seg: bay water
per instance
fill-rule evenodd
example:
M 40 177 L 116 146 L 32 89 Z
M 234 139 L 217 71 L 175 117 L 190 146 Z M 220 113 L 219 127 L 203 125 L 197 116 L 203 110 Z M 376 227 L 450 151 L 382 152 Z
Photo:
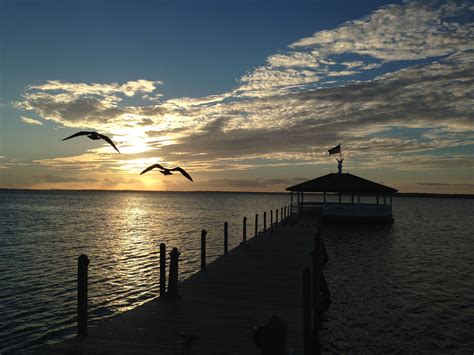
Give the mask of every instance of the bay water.
M 158 297 L 159 269 L 159 243 L 166 243 L 169 252 L 173 246 L 180 250 L 180 280 L 184 279 L 198 271 L 200 259 L 200 235 L 202 228 L 207 230 L 209 262 L 223 254 L 223 222 L 229 222 L 229 249 L 239 244 L 242 237 L 242 217 L 248 216 L 248 236 L 252 237 L 255 214 L 289 205 L 289 194 L 190 192 L 69 191 L 19 191 L 2 190 L 0 194 L 0 353 L 15 352 L 62 340 L 75 335 L 77 258 L 81 253 L 89 256 L 89 294 L 90 326 Z M 441 198 L 403 198 L 393 199 L 395 223 L 387 225 L 325 225 L 325 240 L 330 260 L 324 271 L 331 291 L 332 304 L 325 316 L 321 337 L 324 350 L 333 352 L 474 351 L 474 291 L 474 249 L 473 222 L 474 200 Z

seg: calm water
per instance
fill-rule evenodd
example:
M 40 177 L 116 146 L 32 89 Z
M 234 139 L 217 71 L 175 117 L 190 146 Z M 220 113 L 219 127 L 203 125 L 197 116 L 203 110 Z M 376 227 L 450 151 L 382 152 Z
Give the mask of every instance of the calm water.
M 75 334 L 77 256 L 84 252 L 90 259 L 89 303 L 91 324 L 142 304 L 158 295 L 158 247 L 161 242 L 181 250 L 180 278 L 185 278 L 199 269 L 200 229 L 208 230 L 208 254 L 211 259 L 222 254 L 223 221 L 229 221 L 229 243 L 232 248 L 240 242 L 242 216 L 249 216 L 249 236 L 253 226 L 254 214 L 287 204 L 289 196 L 269 194 L 203 193 L 70 192 L 53 191 L 49 192 L 0 192 L 0 352 L 13 351 L 60 340 Z M 325 271 L 333 298 L 321 336 L 325 349 L 336 352 L 372 351 L 377 353 L 414 350 L 441 351 L 473 350 L 474 308 L 474 257 L 473 220 L 474 200 L 402 198 L 394 200 L 395 224 L 388 226 L 358 226 L 352 227 L 326 226 L 326 242 L 330 261 Z

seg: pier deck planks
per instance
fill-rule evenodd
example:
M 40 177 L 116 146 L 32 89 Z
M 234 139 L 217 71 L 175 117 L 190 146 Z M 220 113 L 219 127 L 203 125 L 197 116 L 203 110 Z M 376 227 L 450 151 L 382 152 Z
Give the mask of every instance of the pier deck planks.
M 45 354 L 63 353 L 76 354 L 182 354 L 182 347 L 176 332 L 191 333 L 199 338 L 189 346 L 189 354 L 260 354 L 259 349 L 253 344 L 252 333 L 253 327 L 265 324 L 273 314 L 286 321 L 288 328 L 287 344 L 294 354 L 302 353 L 303 342 L 302 291 L 302 269 L 311 265 L 310 251 L 313 247 L 317 218 L 291 216 L 288 222 L 248 240 L 246 244 L 238 246 L 213 262 L 207 265 L 206 271 L 197 273 L 179 284 L 179 289 L 183 297 L 178 300 L 162 300 L 158 298 L 88 329 L 88 336 L 83 339 L 77 337 L 30 352 Z M 187 258 L 183 253 L 179 259 Z

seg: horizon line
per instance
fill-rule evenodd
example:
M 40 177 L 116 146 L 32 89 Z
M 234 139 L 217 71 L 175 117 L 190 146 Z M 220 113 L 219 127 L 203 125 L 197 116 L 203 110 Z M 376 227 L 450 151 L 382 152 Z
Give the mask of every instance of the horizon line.
M 284 191 L 280 192 L 274 191 L 240 191 L 218 190 L 144 190 L 122 189 L 70 189 L 52 188 L 48 189 L 22 188 L 6 188 L 0 187 L 0 191 L 66 191 L 64 192 L 73 191 L 92 191 L 115 192 L 141 192 L 164 193 L 230 193 L 253 194 L 282 194 L 289 195 L 291 192 Z M 474 199 L 474 194 L 459 193 L 443 193 L 421 192 L 397 192 L 392 195 L 398 197 L 435 197 L 458 198 Z

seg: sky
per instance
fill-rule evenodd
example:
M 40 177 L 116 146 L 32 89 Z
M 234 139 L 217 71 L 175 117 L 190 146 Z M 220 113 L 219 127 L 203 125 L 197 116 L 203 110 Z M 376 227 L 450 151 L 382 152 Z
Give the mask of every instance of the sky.
M 327 150 L 341 143 L 344 160 L 344 171 L 408 192 L 474 193 L 474 1 L 425 1 L 181 0 L 136 1 L 86 0 L 0 0 L 0 188 L 69 189 L 275 191 L 337 170 L 337 163 Z M 183 166 L 193 177 L 194 183 L 179 175 L 165 176 L 154 170 L 139 176 L 141 171 L 155 162 L 167 167 Z M 65 141 L 61 140 L 77 131 L 96 131 L 110 137 L 121 151 L 121 155 L 103 140 L 91 140 L 84 136 Z

